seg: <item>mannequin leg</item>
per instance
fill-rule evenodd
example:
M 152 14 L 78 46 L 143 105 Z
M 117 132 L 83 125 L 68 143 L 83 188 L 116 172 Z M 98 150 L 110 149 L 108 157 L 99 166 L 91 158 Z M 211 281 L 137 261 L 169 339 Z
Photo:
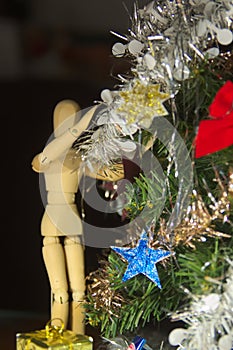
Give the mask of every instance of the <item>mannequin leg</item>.
M 64 247 L 66 256 L 68 276 L 69 280 L 70 290 L 72 291 L 71 314 L 71 329 L 78 334 L 85 334 L 85 310 L 82 304 L 84 299 L 85 291 L 85 280 L 84 257 L 84 250 L 82 245 L 78 236 L 74 237 L 65 237 L 65 245 Z
M 58 237 L 45 237 L 43 242 L 44 244 L 42 251 L 44 260 L 48 275 L 53 296 L 51 311 L 51 319 L 59 318 L 63 321 L 65 328 L 67 327 L 69 306 L 68 287 L 67 279 L 66 274 L 66 265 L 64 251 L 63 246 L 61 245 Z M 54 325 L 60 325 L 59 321 L 54 320 L 52 323 Z

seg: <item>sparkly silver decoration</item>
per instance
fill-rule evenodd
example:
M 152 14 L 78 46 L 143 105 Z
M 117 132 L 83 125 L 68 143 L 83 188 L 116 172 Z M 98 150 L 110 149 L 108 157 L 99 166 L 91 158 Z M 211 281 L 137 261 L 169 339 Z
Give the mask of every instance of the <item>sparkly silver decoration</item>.
M 188 309 L 183 312 L 177 313 L 172 316 L 172 320 L 182 320 L 189 328 L 175 328 L 169 335 L 169 341 L 171 345 L 178 346 L 176 350 L 192 350 L 196 349 L 215 350 L 231 350 L 233 342 L 233 261 L 229 260 L 229 267 L 226 282 L 223 283 L 216 279 L 212 281 L 220 286 L 219 292 L 212 293 L 207 295 L 197 296 L 193 296 L 193 300 Z M 221 294 L 221 287 L 223 288 L 223 292 Z
M 203 59 L 207 57 L 211 58 L 219 55 L 219 45 L 230 45 L 233 40 L 232 26 L 233 10 L 233 2 L 230 0 L 219 1 L 197 0 L 189 0 L 185 1 L 179 0 L 171 1 L 163 0 L 151 2 L 142 9 L 138 9 L 135 3 L 134 14 L 132 18 L 132 24 L 128 35 L 124 35 L 124 46 L 124 54 L 121 50 L 121 55 L 126 56 L 134 56 L 135 67 L 134 72 L 139 76 L 144 79 L 157 82 L 165 82 L 170 89 L 179 82 L 188 78 L 190 74 L 190 65 L 196 60 Z
M 97 121 L 97 130 L 89 130 L 89 136 L 83 142 L 79 144 L 76 151 L 76 155 L 80 155 L 82 159 L 91 172 L 98 170 L 102 170 L 106 167 L 114 171 L 116 164 L 122 162 L 121 158 L 125 155 L 129 158 L 133 158 L 136 147 L 135 143 L 128 139 L 124 138 L 125 135 L 120 127 L 120 122 L 118 124 L 109 118 L 107 111 L 103 110 L 99 115 Z
M 138 8 L 137 2 L 135 2 L 133 13 L 130 17 L 131 25 L 126 35 L 111 31 L 119 40 L 112 46 L 112 54 L 120 58 L 124 57 L 130 60 L 132 64 L 131 70 L 127 76 L 117 75 L 121 83 L 114 92 L 107 89 L 102 91 L 100 104 L 105 107 L 105 112 L 100 112 L 96 119 L 99 130 L 92 133 L 90 140 L 86 140 L 79 151 L 90 168 L 96 163 L 108 166 L 120 158 L 120 151 L 132 152 L 132 145 L 129 141 L 123 142 L 124 138 L 133 140 L 136 132 L 150 127 L 154 118 L 166 115 L 166 107 L 162 104 L 170 99 L 171 105 L 175 106 L 174 97 L 179 90 L 182 81 L 190 78 L 190 73 L 198 64 L 202 60 L 214 59 L 221 54 L 221 46 L 231 45 L 233 38 L 233 0 L 217 0 L 213 1 L 203 0 L 159 0 L 150 2 L 142 8 Z

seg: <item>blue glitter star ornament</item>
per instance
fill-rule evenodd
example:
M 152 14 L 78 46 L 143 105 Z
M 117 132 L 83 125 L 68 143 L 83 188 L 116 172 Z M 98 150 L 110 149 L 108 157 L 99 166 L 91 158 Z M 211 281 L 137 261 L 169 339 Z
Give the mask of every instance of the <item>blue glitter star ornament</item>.
M 148 240 L 147 233 L 143 232 L 137 245 L 135 248 L 111 247 L 115 252 L 119 254 L 128 261 L 128 266 L 123 276 L 122 281 L 124 282 L 141 273 L 148 277 L 152 282 L 156 283 L 159 288 L 162 288 L 158 274 L 157 269 L 155 265 L 158 262 L 171 255 L 171 252 L 159 249 L 155 250 L 148 247 Z

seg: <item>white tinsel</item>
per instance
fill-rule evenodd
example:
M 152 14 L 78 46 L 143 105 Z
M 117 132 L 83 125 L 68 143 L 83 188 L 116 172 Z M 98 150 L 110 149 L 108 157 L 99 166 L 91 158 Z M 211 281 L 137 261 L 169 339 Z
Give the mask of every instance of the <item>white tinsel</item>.
M 155 117 L 168 115 L 168 113 L 163 103 L 175 96 L 179 90 L 182 81 L 190 78 L 190 73 L 199 62 L 203 60 L 213 59 L 221 54 L 221 45 L 230 45 L 233 40 L 233 0 L 158 0 L 149 2 L 144 8 L 140 9 L 135 1 L 134 11 L 131 17 L 131 24 L 127 34 L 123 35 L 113 32 L 123 43 L 117 42 L 113 45 L 112 52 L 116 57 L 128 57 L 132 64 L 131 70 L 127 76 L 117 75 L 122 84 L 114 92 L 104 88 L 101 94 L 101 105 L 105 107 L 105 112 L 101 111 L 97 117 L 97 125 L 101 128 L 96 132 L 94 132 L 90 140 L 82 146 L 81 154 L 90 167 L 97 162 L 102 166 L 108 166 L 121 157 L 121 152 L 132 152 L 132 145 L 128 140 L 125 144 L 123 140 L 127 135 L 133 140 L 136 132 L 142 129 L 149 130 Z
M 99 128 L 91 133 L 91 136 L 87 140 L 82 142 L 79 146 L 76 153 L 81 155 L 83 161 L 89 169 L 91 171 L 104 168 L 106 166 L 114 169 L 114 164 L 120 161 L 121 163 L 121 159 L 125 154 L 129 158 L 133 157 L 136 147 L 135 143 L 123 137 L 124 136 L 119 127 L 117 127 L 113 122 L 109 122 L 105 124 L 100 124 Z M 94 165 L 95 168 L 93 168 L 93 163 Z
M 156 1 L 152 1 L 142 9 L 139 9 L 135 6 L 134 16 L 132 18 L 132 26 L 129 30 L 129 34 L 119 37 L 124 40 L 124 44 L 116 43 L 113 47 L 113 52 L 117 57 L 128 56 L 132 55 L 137 63 L 135 73 L 143 79 L 147 79 L 159 81 L 167 81 L 168 85 L 172 82 L 184 80 L 188 78 L 190 72 L 189 67 L 194 59 L 203 59 L 206 54 L 212 58 L 218 56 L 220 52 L 219 45 L 230 45 L 233 40 L 232 26 L 233 12 L 233 2 L 230 0 L 219 1 L 199 0 L 188 0 L 184 1 L 170 0 L 160 0 Z
M 173 319 L 183 321 L 188 327 L 187 329 L 183 328 L 177 328 L 172 331 L 169 336 L 169 341 L 172 346 L 179 345 L 177 350 L 231 350 L 233 347 L 233 261 L 229 261 L 229 267 L 226 281 L 222 286 L 222 292 L 201 296 L 194 296 L 189 308 L 184 312 L 177 313 L 172 316 Z
M 113 32 L 112 33 L 125 42 L 117 42 L 113 45 L 112 52 L 116 57 L 127 57 L 132 61 L 131 76 L 117 75 L 122 83 L 118 90 L 112 92 L 105 90 L 101 93 L 101 97 L 107 106 L 108 113 L 112 118 L 117 116 L 126 127 L 134 127 L 129 133 L 132 138 L 137 129 L 148 129 L 156 116 L 167 115 L 166 110 L 163 105 L 164 101 L 175 96 L 179 90 L 182 81 L 189 78 L 195 64 L 203 60 L 215 58 L 221 54 L 220 45 L 230 45 L 233 40 L 233 0 L 220 1 L 200 0 L 158 0 L 149 2 L 144 8 L 140 9 L 135 1 L 134 11 L 131 17 L 131 26 L 128 30 L 128 33 L 123 35 Z M 158 83 L 166 98 L 158 97 L 153 98 L 153 102 L 157 98 L 161 111 L 157 114 L 156 106 L 149 101 L 143 105 L 142 100 L 147 100 L 148 96 L 152 94 L 153 88 Z M 141 94 L 133 90 L 136 84 L 141 86 Z

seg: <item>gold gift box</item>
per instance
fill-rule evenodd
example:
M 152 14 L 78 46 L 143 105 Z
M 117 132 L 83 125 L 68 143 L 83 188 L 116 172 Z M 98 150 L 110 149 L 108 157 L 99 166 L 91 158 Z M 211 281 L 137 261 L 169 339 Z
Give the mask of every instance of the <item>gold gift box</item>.
M 44 349 L 55 350 L 93 350 L 93 341 L 92 337 L 85 335 L 81 335 L 77 334 L 72 331 L 68 330 L 64 330 L 63 325 L 60 327 L 52 326 L 50 321 L 43 330 L 33 331 L 26 333 L 16 333 L 16 350 L 40 350 Z

